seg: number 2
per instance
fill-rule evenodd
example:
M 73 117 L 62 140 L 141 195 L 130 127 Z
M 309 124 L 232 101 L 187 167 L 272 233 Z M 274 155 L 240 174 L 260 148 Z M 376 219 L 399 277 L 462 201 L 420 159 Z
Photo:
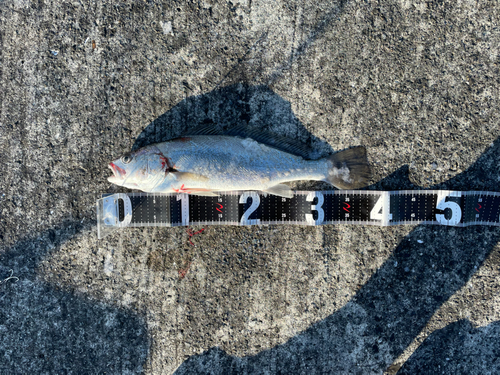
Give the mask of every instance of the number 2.
M 259 207 L 260 203 L 260 198 L 258 194 L 253 191 L 245 192 L 240 196 L 239 203 L 245 204 L 247 202 L 248 198 L 252 198 L 252 203 L 250 206 L 243 214 L 240 221 L 241 225 L 247 225 L 260 224 L 260 219 L 255 219 L 249 220 L 250 215 Z

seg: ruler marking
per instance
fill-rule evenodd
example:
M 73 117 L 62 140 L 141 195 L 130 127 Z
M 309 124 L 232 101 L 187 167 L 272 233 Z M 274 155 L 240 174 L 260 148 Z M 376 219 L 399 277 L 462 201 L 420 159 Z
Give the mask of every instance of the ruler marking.
M 128 227 L 143 227 L 159 226 L 168 227 L 194 225 L 228 225 L 283 224 L 307 225 L 343 224 L 389 226 L 398 225 L 437 224 L 460 227 L 479 225 L 500 226 L 500 193 L 483 191 L 412 190 L 392 191 L 372 191 L 337 190 L 333 191 L 296 191 L 291 199 L 253 191 L 243 191 L 221 192 L 218 197 L 209 197 L 184 194 L 139 193 L 115 194 L 113 200 L 106 200 L 116 204 L 116 209 L 108 209 L 105 215 L 117 215 L 116 221 L 111 219 L 112 225 L 105 225 L 103 216 L 98 218 L 99 233 L 109 233 L 103 226 Z M 128 221 L 121 221 L 124 217 L 121 199 L 129 202 Z M 103 210 L 98 210 L 98 215 L 104 215 Z

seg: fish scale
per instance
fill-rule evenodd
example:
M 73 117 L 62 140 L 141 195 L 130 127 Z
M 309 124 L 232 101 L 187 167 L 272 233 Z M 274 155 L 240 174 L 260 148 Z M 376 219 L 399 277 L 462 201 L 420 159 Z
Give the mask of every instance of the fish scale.
M 215 136 L 211 137 L 205 136 L 196 136 L 185 142 L 166 142 L 159 149 L 166 155 L 171 155 L 172 161 L 179 171 L 186 171 L 210 178 L 209 181 L 198 181 L 190 187 L 199 187 L 208 186 L 213 190 L 223 190 L 226 186 L 230 186 L 230 190 L 236 190 L 247 189 L 258 186 L 258 190 L 263 190 L 286 181 L 307 180 L 319 180 L 324 179 L 328 169 L 326 161 L 307 161 L 297 156 L 286 153 L 258 143 L 252 140 L 233 137 Z

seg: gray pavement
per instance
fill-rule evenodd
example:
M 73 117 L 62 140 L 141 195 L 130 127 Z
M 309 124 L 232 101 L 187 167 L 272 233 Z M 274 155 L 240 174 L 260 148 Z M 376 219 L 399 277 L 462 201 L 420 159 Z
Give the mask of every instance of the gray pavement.
M 374 174 L 371 189 L 392 190 L 421 188 L 500 191 L 499 65 L 500 61 L 500 9 L 496 1 L 451 0 L 263 1 L 140 1 L 117 2 L 0 0 L 0 338 L 0 373 L 217 374 L 409 374 L 420 373 L 499 374 L 500 268 L 499 229 L 484 227 L 454 228 L 422 225 L 385 228 L 361 226 L 292 226 L 208 227 L 190 240 L 185 228 L 129 228 L 97 241 L 94 203 L 100 193 L 124 191 L 107 183 L 109 161 L 133 148 L 175 137 L 200 124 L 228 127 L 243 123 L 305 142 L 321 156 L 356 145 L 366 145 Z M 302 182 L 293 185 L 297 190 L 326 189 L 326 184 Z

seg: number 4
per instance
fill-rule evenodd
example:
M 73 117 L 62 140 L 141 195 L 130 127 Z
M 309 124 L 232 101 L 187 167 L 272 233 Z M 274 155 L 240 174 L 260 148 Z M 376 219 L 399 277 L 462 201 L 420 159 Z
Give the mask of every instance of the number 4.
M 392 220 L 392 214 L 389 213 L 390 202 L 389 197 L 389 192 L 381 192 L 381 195 L 373 208 L 370 213 L 370 220 L 380 220 L 382 226 L 388 225 L 390 220 Z

